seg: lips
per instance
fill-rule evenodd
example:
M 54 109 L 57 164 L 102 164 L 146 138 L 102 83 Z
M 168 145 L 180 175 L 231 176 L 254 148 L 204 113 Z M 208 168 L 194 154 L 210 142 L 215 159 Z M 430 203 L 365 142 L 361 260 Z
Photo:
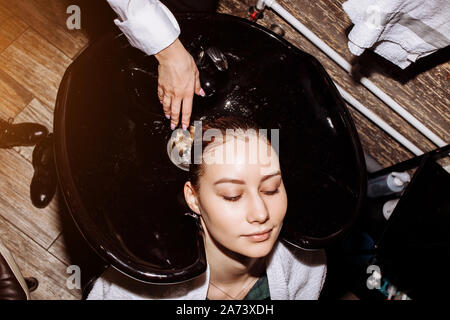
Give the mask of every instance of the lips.
M 272 231 L 272 229 L 269 229 L 267 230 L 243 236 L 246 238 L 252 241 L 257 242 L 261 242 L 266 240 L 269 239 Z

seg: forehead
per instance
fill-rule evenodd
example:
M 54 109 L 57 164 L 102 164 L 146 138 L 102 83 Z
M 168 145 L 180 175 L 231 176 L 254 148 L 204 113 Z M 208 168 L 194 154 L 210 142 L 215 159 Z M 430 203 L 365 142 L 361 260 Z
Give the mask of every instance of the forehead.
M 268 142 L 264 136 L 252 134 L 245 136 L 237 136 L 229 137 L 223 142 L 212 143 L 204 150 L 203 157 L 204 174 L 212 177 L 225 176 L 262 176 L 274 173 L 280 169 L 279 159 L 276 152 Z

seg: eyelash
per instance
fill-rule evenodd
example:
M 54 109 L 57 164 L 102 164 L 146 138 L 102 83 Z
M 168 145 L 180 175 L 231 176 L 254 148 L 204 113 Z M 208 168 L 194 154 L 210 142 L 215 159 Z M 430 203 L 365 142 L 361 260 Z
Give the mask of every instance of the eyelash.
M 241 196 L 236 196 L 238 197 L 222 197 L 227 201 L 233 202 L 238 201 Z
M 224 197 L 226 196 L 222 197 L 227 201 L 234 202 L 238 201 L 241 197 L 242 196 L 230 197 Z M 270 196 L 273 195 L 277 194 L 279 191 L 279 189 L 277 189 L 273 191 L 264 192 L 265 194 Z

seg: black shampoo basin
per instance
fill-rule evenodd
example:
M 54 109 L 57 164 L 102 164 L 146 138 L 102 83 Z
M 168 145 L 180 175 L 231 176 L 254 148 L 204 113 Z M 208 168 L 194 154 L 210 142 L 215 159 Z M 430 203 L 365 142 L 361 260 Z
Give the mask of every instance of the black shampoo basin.
M 122 272 L 138 280 L 151 283 L 173 283 L 190 279 L 206 271 L 206 260 L 202 240 L 194 219 L 188 215 L 183 195 L 183 185 L 187 177 L 186 172 L 173 165 L 167 155 L 167 142 L 172 132 L 157 97 L 157 64 L 155 59 L 131 47 L 123 34 L 110 34 L 87 47 L 66 71 L 59 90 L 55 112 L 55 155 L 59 184 L 74 220 L 87 241 L 103 259 Z M 366 179 L 363 155 L 357 133 L 348 111 L 330 78 L 316 59 L 298 49 L 261 26 L 233 16 L 215 14 L 211 15 L 183 15 L 177 17 L 182 31 L 180 39 L 198 63 L 203 85 L 207 92 L 207 98 L 195 97 L 192 121 L 232 113 L 251 118 L 264 128 L 279 129 L 279 147 L 281 163 L 288 195 L 288 210 L 281 236 L 283 240 L 306 249 L 322 248 L 344 233 L 357 217 L 365 191 Z M 222 53 L 227 63 L 220 68 L 205 57 L 205 53 L 210 47 Z

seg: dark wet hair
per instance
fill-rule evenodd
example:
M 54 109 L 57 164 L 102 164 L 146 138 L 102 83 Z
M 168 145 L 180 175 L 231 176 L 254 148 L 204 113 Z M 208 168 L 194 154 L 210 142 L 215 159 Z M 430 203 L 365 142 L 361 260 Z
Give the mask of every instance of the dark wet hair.
M 194 148 L 200 144 L 201 144 L 202 155 L 196 155 L 201 158 L 207 147 L 215 141 L 214 136 L 210 141 L 205 141 L 202 139 L 203 133 L 210 129 L 215 129 L 220 131 L 224 138 L 226 135 L 226 131 L 231 129 L 234 130 L 241 130 L 245 131 L 253 129 L 258 132 L 260 128 L 255 122 L 248 118 L 235 115 L 224 115 L 216 118 L 202 121 L 202 130 L 201 134 L 202 136 L 195 139 L 191 151 L 191 163 L 189 167 L 189 180 L 197 192 L 199 189 L 199 179 L 204 173 L 204 167 L 202 159 L 195 159 Z

